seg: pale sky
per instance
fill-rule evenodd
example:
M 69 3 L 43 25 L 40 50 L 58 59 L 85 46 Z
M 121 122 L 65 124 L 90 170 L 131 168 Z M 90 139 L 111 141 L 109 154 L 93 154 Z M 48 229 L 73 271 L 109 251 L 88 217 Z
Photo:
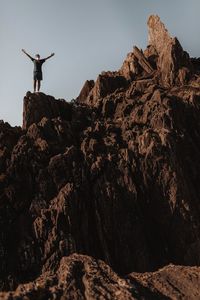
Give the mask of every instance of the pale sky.
M 32 91 L 32 83 L 33 63 L 21 51 L 22 47 L 33 56 L 39 52 L 43 58 L 55 51 L 55 56 L 43 64 L 43 79 L 41 91 L 54 97 L 69 100 L 77 97 L 86 79 L 96 79 L 97 75 L 103 71 L 119 69 L 128 52 L 136 45 L 140 48 L 145 49 L 147 44 L 147 31 L 146 22 L 150 14 L 158 14 L 172 35 L 177 36 L 183 47 L 192 56 L 200 57 L 200 0 L 79 0 L 0 0 L 0 64 L 1 68 L 0 77 L 0 118 L 12 125 L 22 125 L 22 114 L 23 98 L 28 90 Z

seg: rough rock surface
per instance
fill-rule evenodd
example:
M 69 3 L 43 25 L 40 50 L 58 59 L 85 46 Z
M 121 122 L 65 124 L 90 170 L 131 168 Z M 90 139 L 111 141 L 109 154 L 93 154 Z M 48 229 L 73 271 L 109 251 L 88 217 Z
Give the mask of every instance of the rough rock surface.
M 85 299 L 89 300 L 104 299 L 135 300 L 140 299 L 148 300 L 181 299 L 199 299 L 200 295 L 199 284 L 200 286 L 200 268 L 194 267 L 184 267 L 171 265 L 153 273 L 133 273 L 125 277 L 121 277 L 115 273 L 112 269 L 101 260 L 97 260 L 88 256 L 74 254 L 67 257 L 63 257 L 59 263 L 58 268 L 54 271 L 45 272 L 35 280 L 31 282 L 19 285 L 15 291 L 5 292 L 0 293 L 0 300 L 9 300 L 28 299 L 33 300 L 37 299 L 44 300 L 58 299 L 67 300 L 76 299 L 80 300 Z
M 135 48 L 125 61 L 121 69 L 116 72 L 104 72 L 94 81 L 86 84 L 77 100 L 69 103 L 63 100 L 57 100 L 42 93 L 33 94 L 28 92 L 24 99 L 23 126 L 12 128 L 8 123 L 0 122 L 0 288 L 5 293 L 1 294 L 2 299 L 21 299 L 25 297 L 34 299 L 67 299 L 152 299 L 199 299 L 199 267 L 179 267 L 174 265 L 200 266 L 200 161 L 199 157 L 200 143 L 200 69 L 199 58 L 191 59 L 187 56 L 188 66 L 176 62 L 185 55 L 180 47 L 175 48 L 176 56 L 172 55 L 172 47 L 163 59 L 157 43 L 155 25 L 169 39 L 169 43 L 174 43 L 157 17 L 151 16 L 149 23 L 151 30 L 151 45 L 144 51 Z M 167 69 L 165 59 L 172 59 L 177 68 Z M 178 72 L 182 77 L 181 81 L 174 80 Z M 172 263 L 174 264 L 153 273 L 152 272 Z M 123 290 L 120 285 L 120 279 L 126 285 Z M 132 272 L 149 272 L 140 275 Z
M 71 119 L 71 105 L 64 100 L 60 100 L 54 101 L 54 98 L 51 96 L 47 96 L 41 93 L 39 98 L 35 95 L 34 95 L 27 91 L 27 95 L 24 99 L 23 116 L 23 124 L 22 128 L 26 130 L 31 125 L 34 123 L 38 123 L 42 118 L 44 116 L 48 118 L 49 119 L 51 119 L 59 117 L 65 119 L 66 121 L 70 121 Z
M 78 97 L 77 98 L 78 101 L 80 102 L 84 102 L 87 98 L 89 95 L 91 91 L 94 86 L 95 82 L 94 84 L 94 80 L 87 80 L 84 85 Z
M 158 16 L 150 16 L 148 21 L 149 35 L 149 46 L 154 49 L 155 49 L 158 56 L 157 64 L 157 68 L 159 69 L 161 76 L 162 83 L 169 86 L 175 83 L 181 83 L 186 79 L 187 75 L 191 70 L 192 66 L 188 53 L 183 50 L 177 38 L 172 38 Z

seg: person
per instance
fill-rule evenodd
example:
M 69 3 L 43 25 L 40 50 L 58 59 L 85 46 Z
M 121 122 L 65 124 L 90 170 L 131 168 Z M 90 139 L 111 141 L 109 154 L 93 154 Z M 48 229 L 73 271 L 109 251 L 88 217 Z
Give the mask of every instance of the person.
M 22 51 L 22 52 L 28 56 L 33 62 L 34 63 L 33 80 L 33 84 L 34 92 L 36 92 L 36 88 L 39 93 L 41 85 L 41 80 L 43 80 L 42 67 L 43 63 L 48 59 L 54 56 L 55 54 L 53 53 L 49 56 L 43 59 L 40 59 L 40 55 L 38 54 L 35 55 L 35 58 L 34 58 L 27 53 L 23 48 Z

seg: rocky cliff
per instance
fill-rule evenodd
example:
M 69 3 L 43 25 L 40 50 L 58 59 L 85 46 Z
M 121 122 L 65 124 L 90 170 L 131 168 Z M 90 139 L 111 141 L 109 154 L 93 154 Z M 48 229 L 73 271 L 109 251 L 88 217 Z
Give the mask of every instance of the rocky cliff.
M 13 127 L 2 121 L 0 127 L 0 287 L 0 299 L 199 299 L 200 295 L 200 196 L 200 160 L 199 156 L 200 142 L 200 66 L 199 59 L 190 57 L 182 48 L 177 38 L 171 38 L 158 16 L 151 16 L 148 21 L 149 33 L 149 46 L 143 51 L 136 47 L 129 53 L 120 70 L 113 72 L 102 72 L 95 82 L 87 80 L 76 101 L 70 103 L 41 93 L 33 94 L 28 92 L 24 98 L 23 127 Z

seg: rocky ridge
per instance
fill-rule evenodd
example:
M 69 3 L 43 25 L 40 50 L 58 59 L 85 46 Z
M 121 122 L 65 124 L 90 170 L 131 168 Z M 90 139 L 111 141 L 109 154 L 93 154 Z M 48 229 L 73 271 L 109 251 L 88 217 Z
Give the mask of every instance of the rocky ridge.
M 0 285 L 0 299 L 189 299 L 198 299 L 200 295 L 200 214 L 199 187 L 200 161 L 199 157 L 200 141 L 200 123 L 199 119 L 200 105 L 200 66 L 199 59 L 190 57 L 182 48 L 178 40 L 170 36 L 158 16 L 151 16 L 148 21 L 149 35 L 149 44 L 145 52 L 136 47 L 127 56 L 120 70 L 113 72 L 102 72 L 95 81 L 86 81 L 76 101 L 69 103 L 61 99 L 57 100 L 42 93 L 34 94 L 28 92 L 24 99 L 23 127 L 13 127 L 2 121 L 0 127 Z

